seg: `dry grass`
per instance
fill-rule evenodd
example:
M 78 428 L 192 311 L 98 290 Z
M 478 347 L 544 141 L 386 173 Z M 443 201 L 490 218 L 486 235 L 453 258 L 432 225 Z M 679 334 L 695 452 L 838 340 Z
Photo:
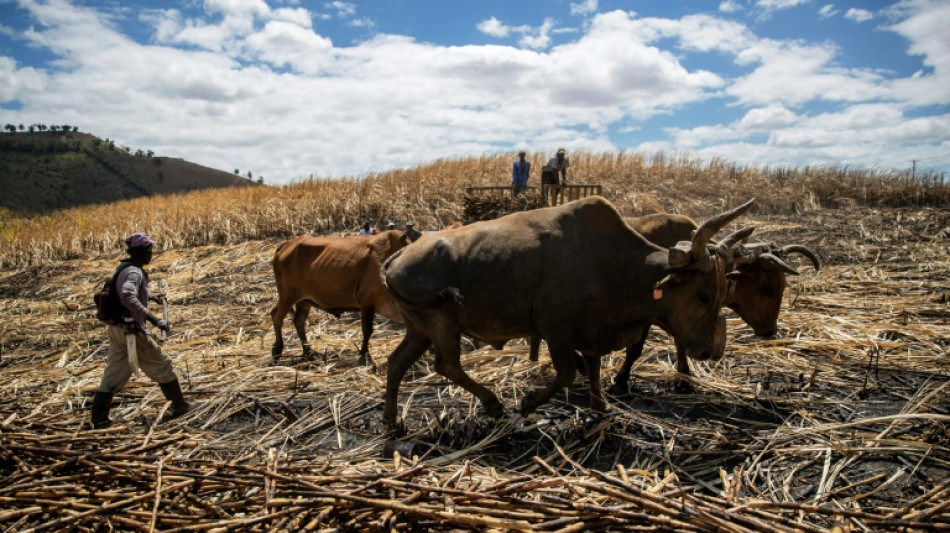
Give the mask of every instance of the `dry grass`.
M 714 364 L 693 364 L 695 394 L 673 393 L 673 349 L 667 337 L 655 333 L 635 371 L 630 393 L 610 399 L 614 409 L 604 416 L 589 412 L 583 380 L 526 420 L 513 415 L 499 423 L 485 417 L 475 399 L 434 372 L 428 356 L 406 377 L 399 399 L 410 430 L 400 444 L 412 444 L 413 461 L 382 457 L 387 435 L 380 418 L 384 375 L 356 365 L 360 336 L 358 315 L 311 314 L 311 343 L 326 359 L 271 367 L 269 311 L 275 300 L 269 260 L 283 233 L 352 226 L 375 204 L 381 218 L 414 218 L 430 228 L 460 218 L 461 194 L 438 197 L 428 189 L 456 189 L 434 173 L 418 185 L 412 172 L 342 185 L 316 181 L 262 194 L 245 212 L 278 213 L 280 202 L 339 203 L 341 209 L 306 213 L 284 209 L 286 226 L 245 239 L 223 233 L 198 211 L 189 228 L 166 226 L 181 233 L 150 269 L 170 290 L 174 335 L 166 343 L 188 396 L 201 406 L 181 421 L 155 424 L 165 405 L 157 387 L 141 376 L 132 380 L 114 408 L 115 428 L 93 432 L 81 429 L 106 346 L 103 328 L 95 323 L 90 294 L 119 257 L 113 243 L 85 243 L 79 249 L 104 251 L 93 258 L 58 260 L 0 270 L 0 391 L 0 527 L 4 530 L 366 530 L 539 530 L 816 531 L 945 530 L 950 527 L 950 291 L 946 289 L 950 209 L 863 207 L 886 195 L 874 189 L 861 201 L 838 189 L 835 209 L 827 197 L 792 196 L 755 185 L 731 186 L 723 169 L 716 195 L 694 200 L 679 193 L 701 184 L 621 175 L 604 193 L 631 214 L 661 208 L 702 217 L 745 198 L 750 189 L 768 206 L 741 220 L 777 242 L 805 244 L 822 254 L 824 270 L 790 279 L 777 339 L 760 341 L 738 319 L 730 318 L 727 357 Z M 540 364 L 528 361 L 527 346 L 519 342 L 500 350 L 471 347 L 462 360 L 473 379 L 489 384 L 512 411 L 526 392 L 554 376 L 543 350 Z M 370 349 L 380 368 L 401 338 L 401 326 L 380 321 Z M 577 156 L 578 177 L 585 166 L 617 170 L 631 155 Z M 490 178 L 507 169 L 507 161 L 478 160 Z M 285 355 L 299 355 L 300 348 L 287 321 Z M 604 358 L 605 376 L 612 377 L 623 356 L 619 352 Z M 446 177 L 474 165 L 448 162 L 437 165 Z M 640 183 L 641 192 L 620 192 L 623 181 Z M 644 166 L 659 175 L 665 167 L 655 160 Z M 395 203 L 373 203 L 387 189 Z
M 106 205 L 64 210 L 45 216 L 24 219 L 0 211 L 0 266 L 36 266 L 53 261 L 121 251 L 121 238 L 135 230 L 144 230 L 168 247 L 239 243 L 249 239 L 349 230 L 365 221 L 413 220 L 423 228 L 437 229 L 465 219 L 462 199 L 465 187 L 510 184 L 511 157 L 494 155 L 439 161 L 413 168 L 345 179 L 314 178 L 287 186 L 204 190 L 182 195 L 135 199 Z M 748 168 L 720 160 L 702 161 L 683 154 L 601 153 L 571 153 L 573 183 L 603 184 L 604 194 L 625 213 L 671 211 L 703 218 L 756 196 L 759 213 L 807 212 L 823 207 L 873 206 L 916 207 L 950 205 L 950 186 L 931 174 L 912 178 L 902 173 L 857 170 L 846 168 Z M 530 158 L 535 169 L 544 165 L 544 155 L 534 153 Z M 537 171 L 530 184 L 539 185 Z

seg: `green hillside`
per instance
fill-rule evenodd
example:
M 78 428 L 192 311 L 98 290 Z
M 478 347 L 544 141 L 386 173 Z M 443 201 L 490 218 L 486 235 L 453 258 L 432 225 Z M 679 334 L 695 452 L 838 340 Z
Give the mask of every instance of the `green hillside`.
M 74 131 L 22 132 L 0 133 L 0 207 L 23 213 L 35 213 L 90 204 L 105 203 L 145 196 L 189 191 L 199 189 L 254 185 L 251 181 L 231 173 L 205 167 L 179 159 L 155 156 L 150 152 L 126 150 L 90 134 Z

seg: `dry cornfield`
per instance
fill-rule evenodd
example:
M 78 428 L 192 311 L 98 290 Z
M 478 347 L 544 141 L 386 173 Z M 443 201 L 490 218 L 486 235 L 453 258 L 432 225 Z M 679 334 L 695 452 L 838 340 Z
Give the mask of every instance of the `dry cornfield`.
M 394 443 L 380 420 L 386 358 L 401 338 L 401 326 L 380 320 L 370 346 L 378 371 L 356 365 L 361 332 L 358 315 L 311 313 L 310 342 L 323 358 L 302 362 L 296 336 L 285 323 L 287 366 L 271 366 L 269 312 L 276 299 L 270 260 L 278 241 L 299 232 L 351 234 L 361 220 L 414 220 L 421 230 L 434 230 L 464 218 L 464 186 L 506 184 L 509 157 L 470 158 L 349 180 L 316 179 L 285 187 L 214 191 L 71 210 L 28 221 L 4 215 L 0 256 L 0 388 L 0 529 L 103 531 L 498 530 L 857 531 L 950 529 L 950 293 L 950 192 L 942 182 L 828 169 L 759 170 L 677 156 L 620 154 L 573 154 L 574 182 L 604 184 L 604 195 L 628 215 L 667 210 L 703 218 L 755 196 L 758 206 L 737 224 L 757 226 L 755 238 L 808 246 L 822 257 L 820 273 L 803 264 L 786 291 L 777 339 L 762 340 L 731 313 L 726 357 L 712 364 L 693 362 L 693 394 L 674 393 L 675 352 L 668 336 L 653 332 L 627 393 L 611 398 L 612 410 L 602 415 L 588 410 L 584 378 L 527 419 L 513 414 L 525 392 L 554 376 L 545 352 L 535 364 L 520 340 L 502 350 L 468 345 L 462 362 L 473 379 L 489 384 L 513 413 L 501 422 L 487 418 L 474 398 L 435 373 L 428 355 L 409 373 L 399 398 L 409 432 Z M 95 322 L 91 295 L 121 256 L 120 236 L 140 228 L 157 237 L 163 250 L 149 270 L 169 288 L 173 334 L 164 345 L 196 410 L 173 423 L 155 423 L 166 406 L 158 387 L 140 375 L 116 399 L 114 428 L 94 431 L 82 429 L 107 345 L 104 328 Z M 620 351 L 603 359 L 604 379 L 611 379 L 624 355 Z M 384 457 L 393 444 L 411 457 Z

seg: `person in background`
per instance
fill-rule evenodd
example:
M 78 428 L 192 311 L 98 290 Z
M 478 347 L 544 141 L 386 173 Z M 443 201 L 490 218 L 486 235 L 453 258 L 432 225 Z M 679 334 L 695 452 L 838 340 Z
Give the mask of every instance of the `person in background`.
M 559 148 L 556 153 L 555 157 L 551 158 L 542 170 L 542 187 L 545 188 L 544 185 L 549 185 L 552 193 L 552 205 L 557 205 L 561 185 L 567 185 L 568 181 L 567 170 L 571 164 L 566 156 L 566 150 L 563 148 Z M 545 204 L 547 202 L 545 197 Z
M 148 288 L 148 276 L 143 267 L 151 262 L 155 242 L 145 233 L 137 232 L 124 239 L 129 257 L 118 264 L 114 274 L 116 290 L 123 308 L 123 323 L 108 326 L 109 349 L 106 367 L 94 396 L 91 409 L 91 424 L 94 429 L 106 428 L 112 425 L 109 415 L 114 394 L 125 387 L 133 372 L 132 364 L 137 364 L 148 377 L 158 383 L 165 398 L 172 402 L 171 411 L 166 419 L 177 418 L 187 413 L 191 407 L 184 397 L 170 359 L 164 355 L 161 348 L 147 329 L 146 322 L 158 329 L 167 332 L 171 328 L 167 322 L 158 318 L 147 309 L 148 300 L 161 301 L 166 295 L 158 295 L 150 298 Z
M 526 161 L 526 151 L 522 150 L 518 154 L 519 159 L 513 163 L 512 178 L 512 183 L 513 193 L 516 195 L 524 191 L 527 186 L 530 173 L 530 162 Z
M 412 221 L 408 221 L 406 225 L 406 229 L 404 233 L 410 242 L 415 242 L 423 234 L 414 229 L 414 225 Z
M 358 234 L 360 236 L 366 236 L 375 235 L 379 233 L 379 229 L 375 227 L 371 227 L 370 222 L 366 221 L 363 225 Z

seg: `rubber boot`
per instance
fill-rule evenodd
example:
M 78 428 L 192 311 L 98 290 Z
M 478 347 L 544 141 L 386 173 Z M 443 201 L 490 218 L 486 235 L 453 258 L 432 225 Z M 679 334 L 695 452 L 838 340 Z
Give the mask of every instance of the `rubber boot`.
M 93 398 L 91 409 L 91 422 L 93 429 L 102 429 L 110 427 L 113 424 L 109 417 L 109 413 L 113 398 L 113 393 L 96 391 Z
M 175 419 L 189 412 L 191 406 L 184 398 L 178 379 L 164 384 L 159 385 L 166 399 L 172 402 L 171 411 L 165 418 L 167 420 Z

